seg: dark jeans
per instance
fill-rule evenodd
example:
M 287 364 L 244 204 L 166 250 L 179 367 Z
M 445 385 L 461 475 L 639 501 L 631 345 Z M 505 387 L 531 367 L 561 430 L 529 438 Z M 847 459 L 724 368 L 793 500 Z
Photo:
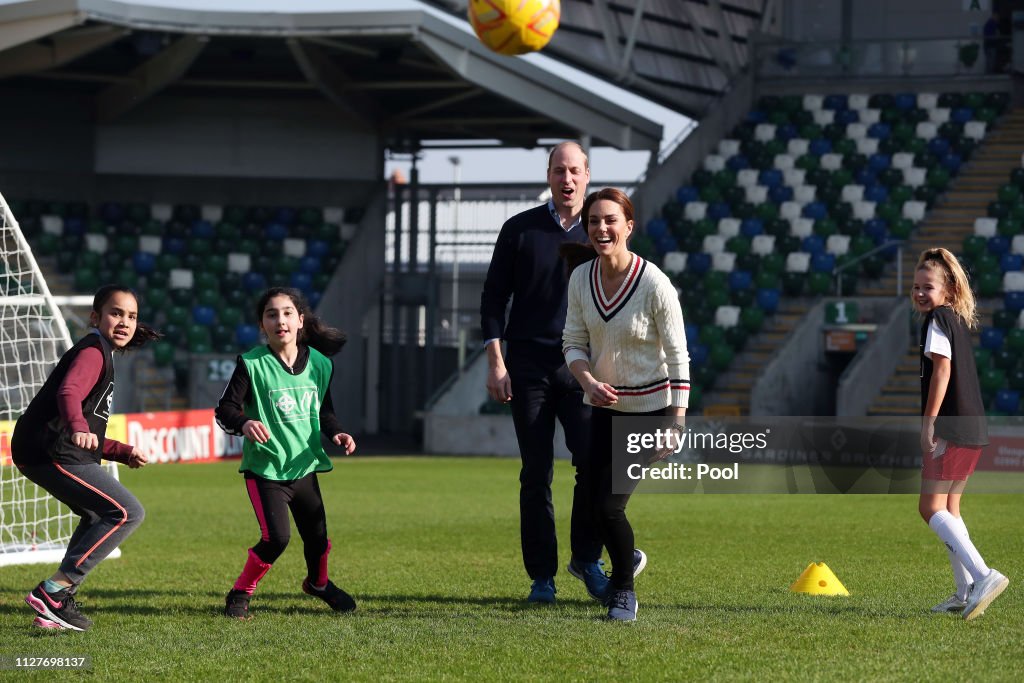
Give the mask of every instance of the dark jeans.
M 644 417 L 665 415 L 665 411 L 661 410 L 645 413 L 624 413 L 605 408 L 593 408 L 591 423 L 591 477 L 588 481 L 589 496 L 593 504 L 592 510 L 601 540 L 607 548 L 612 567 L 611 583 L 614 590 L 634 590 L 633 557 L 635 547 L 634 532 L 625 512 L 631 494 L 613 494 L 613 434 L 612 423 L 614 416 Z
M 289 508 L 304 546 L 304 555 L 309 579 L 322 584 L 326 579 L 326 555 L 330 547 L 327 531 L 325 510 L 316 472 L 297 480 L 287 481 L 276 481 L 268 480 L 246 472 L 245 479 L 246 487 L 260 527 L 261 539 L 252 549 L 258 558 L 268 564 L 273 564 L 287 547 L 290 537 Z
M 582 403 L 583 392 L 567 368 L 560 347 L 524 342 L 510 342 L 506 362 L 512 386 L 512 413 L 522 461 L 520 484 L 521 541 L 525 568 L 532 579 L 555 577 L 558 564 L 557 545 L 551 487 L 553 476 L 555 420 L 561 421 L 576 472 L 571 519 L 570 543 L 573 557 L 584 562 L 596 561 L 601 555 L 601 543 L 593 523 L 585 483 L 589 461 L 589 435 L 590 407 Z
M 81 518 L 69 541 L 65 555 L 59 569 L 77 586 L 83 581 L 90 571 L 124 541 L 143 521 L 145 513 L 141 503 L 100 464 L 65 464 L 51 463 L 20 468 L 21 473 L 66 505 Z

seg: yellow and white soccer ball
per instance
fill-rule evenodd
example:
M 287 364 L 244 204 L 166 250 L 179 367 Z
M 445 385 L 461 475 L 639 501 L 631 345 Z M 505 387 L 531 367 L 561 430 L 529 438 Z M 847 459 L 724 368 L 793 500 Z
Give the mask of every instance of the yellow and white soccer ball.
M 479 40 L 486 46 L 497 53 L 511 56 L 539 50 L 546 46 L 559 26 L 561 10 L 559 0 L 468 0 L 468 17 Z

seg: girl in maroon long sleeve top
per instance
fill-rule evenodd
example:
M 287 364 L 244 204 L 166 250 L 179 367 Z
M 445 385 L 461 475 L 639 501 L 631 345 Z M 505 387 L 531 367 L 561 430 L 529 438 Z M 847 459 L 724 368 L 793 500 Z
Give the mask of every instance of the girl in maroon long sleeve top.
M 161 336 L 138 320 L 138 297 L 126 287 L 111 284 L 98 290 L 89 319 L 93 329 L 66 352 L 16 424 L 11 443 L 12 458 L 22 474 L 72 509 L 81 519 L 72 536 L 59 569 L 30 592 L 25 599 L 37 614 L 35 624 L 45 628 L 88 629 L 93 622 L 79 612 L 75 597 L 79 585 L 93 568 L 132 533 L 145 516 L 140 502 L 99 464 L 102 457 L 136 468 L 146 464 L 147 456 L 133 447 L 105 437 L 114 391 L 114 355 Z

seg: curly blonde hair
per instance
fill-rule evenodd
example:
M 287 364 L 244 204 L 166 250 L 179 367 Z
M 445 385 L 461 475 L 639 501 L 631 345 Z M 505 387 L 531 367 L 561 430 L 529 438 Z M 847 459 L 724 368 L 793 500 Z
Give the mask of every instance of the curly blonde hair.
M 921 251 L 915 270 L 926 270 L 940 273 L 948 296 L 950 306 L 970 330 L 978 327 L 978 318 L 975 298 L 970 286 L 969 278 L 954 254 L 945 248 L 933 248 Z

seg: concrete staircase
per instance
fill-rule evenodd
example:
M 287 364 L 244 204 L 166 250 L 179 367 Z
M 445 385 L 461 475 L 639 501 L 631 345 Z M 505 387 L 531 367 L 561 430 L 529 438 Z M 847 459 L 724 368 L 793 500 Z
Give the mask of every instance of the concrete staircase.
M 913 270 L 919 253 L 926 248 L 944 247 L 956 253 L 960 252 L 964 238 L 973 234 L 974 219 L 986 216 L 988 203 L 996 198 L 999 187 L 1008 182 L 1010 171 L 1021 166 L 1024 149 L 1024 109 L 1014 109 L 1000 120 L 996 129 L 989 134 L 945 195 L 941 205 L 933 210 L 908 241 L 903 253 L 903 292 L 908 296 L 913 280 Z M 868 415 L 920 415 L 920 373 L 917 343 L 912 341 L 906 355 L 878 397 L 868 410 Z M 891 295 L 896 291 L 897 279 L 895 266 L 890 268 L 877 283 L 861 289 L 863 295 Z M 980 326 L 991 325 L 993 312 L 1002 302 L 990 299 L 977 301 Z
M 995 200 L 1000 186 L 1009 182 L 1009 175 L 1012 170 L 1021 166 L 1024 149 L 1024 108 L 1012 110 L 999 121 L 997 126 L 985 139 L 942 198 L 913 233 L 903 249 L 903 293 L 908 295 L 913 281 L 913 270 L 919 253 L 927 248 L 944 247 L 956 253 L 960 252 L 964 238 L 972 234 L 975 219 L 986 216 L 989 202 Z M 897 270 L 891 265 L 878 281 L 861 286 L 859 294 L 866 296 L 893 296 L 897 290 Z
M 774 315 L 767 319 L 759 333 L 749 338 L 742 352 L 738 353 L 727 371 L 717 377 L 713 390 L 704 395 L 703 404 L 705 414 L 714 413 L 749 415 L 751 393 L 757 378 L 780 348 L 789 332 L 799 324 L 816 300 L 812 298 L 786 298 L 781 300 L 779 307 Z

